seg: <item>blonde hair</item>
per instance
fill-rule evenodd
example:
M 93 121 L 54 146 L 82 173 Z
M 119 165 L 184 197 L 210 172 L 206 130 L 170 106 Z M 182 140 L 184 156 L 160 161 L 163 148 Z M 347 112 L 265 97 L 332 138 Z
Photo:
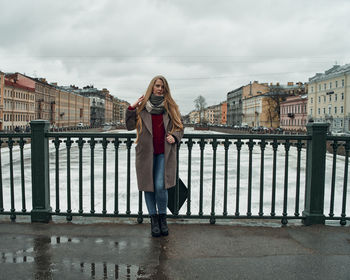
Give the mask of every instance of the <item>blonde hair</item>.
M 181 119 L 181 115 L 178 106 L 171 96 L 170 89 L 167 81 L 164 76 L 158 75 L 153 78 L 150 82 L 145 94 L 144 95 L 144 99 L 142 103 L 137 107 L 137 120 L 136 125 L 137 137 L 135 142 L 138 143 L 139 136 L 142 130 L 142 122 L 139 113 L 143 110 L 153 91 L 153 87 L 157 80 L 162 80 L 164 87 L 164 107 L 172 121 L 173 126 L 170 132 L 171 134 L 175 131 L 179 131 L 183 129 L 183 125 Z

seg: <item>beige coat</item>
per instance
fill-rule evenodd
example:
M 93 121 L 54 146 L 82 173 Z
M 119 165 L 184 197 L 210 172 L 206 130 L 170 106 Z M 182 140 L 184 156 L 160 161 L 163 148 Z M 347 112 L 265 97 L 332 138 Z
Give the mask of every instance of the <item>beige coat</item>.
M 145 109 L 139 113 L 142 121 L 142 130 L 139 136 L 139 141 L 135 148 L 136 154 L 136 168 L 138 187 L 140 191 L 154 192 L 153 173 L 153 146 L 152 123 L 152 116 Z M 176 143 L 170 144 L 165 140 L 164 153 L 165 175 L 164 173 L 165 188 L 168 189 L 172 187 L 176 184 Z M 133 130 L 136 126 L 136 110 L 127 110 L 126 115 L 126 126 L 128 130 Z M 171 131 L 172 126 L 172 122 L 167 112 L 163 114 L 163 121 L 165 129 L 165 135 Z M 184 132 L 182 131 L 174 131 L 172 134 L 176 139 L 178 143 L 183 136 Z

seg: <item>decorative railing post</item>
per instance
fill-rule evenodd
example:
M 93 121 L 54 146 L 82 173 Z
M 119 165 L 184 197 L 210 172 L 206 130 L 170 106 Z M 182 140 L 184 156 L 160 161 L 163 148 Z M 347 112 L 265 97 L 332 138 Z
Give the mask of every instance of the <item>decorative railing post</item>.
M 51 219 L 50 194 L 49 175 L 49 147 L 48 138 L 45 137 L 45 133 L 49 131 L 49 127 L 50 123 L 45 120 L 35 120 L 30 122 L 32 135 L 31 144 L 31 154 L 32 176 L 32 204 L 33 208 L 31 212 L 31 222 L 49 222 Z
M 326 142 L 326 135 L 329 124 L 327 123 L 309 123 L 307 126 L 307 134 L 312 137 L 307 144 L 306 180 L 305 199 L 305 204 L 303 213 L 303 225 L 321 224 L 325 224 L 324 205 L 325 177 Z

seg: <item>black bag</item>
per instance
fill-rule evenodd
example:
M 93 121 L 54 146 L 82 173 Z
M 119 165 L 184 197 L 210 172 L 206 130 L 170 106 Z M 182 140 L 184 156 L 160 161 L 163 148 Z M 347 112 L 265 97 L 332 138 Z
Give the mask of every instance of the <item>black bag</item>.
M 179 211 L 186 200 L 188 195 L 188 190 L 187 188 L 181 179 L 179 179 L 179 207 L 178 209 Z M 168 190 L 168 208 L 173 215 L 175 211 L 175 198 L 176 184 L 175 186 L 169 189 Z

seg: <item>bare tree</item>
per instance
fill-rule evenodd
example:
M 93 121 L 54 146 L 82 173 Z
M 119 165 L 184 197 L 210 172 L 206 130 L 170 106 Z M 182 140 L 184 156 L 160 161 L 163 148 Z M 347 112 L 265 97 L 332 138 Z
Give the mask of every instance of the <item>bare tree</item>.
M 268 112 L 268 120 L 270 123 L 270 127 L 272 127 L 273 120 L 274 121 L 280 121 L 280 103 L 286 100 L 286 99 L 290 94 L 288 91 L 277 85 L 278 86 L 270 86 L 270 91 L 264 95 L 267 97 Z
M 275 97 L 277 96 L 271 96 L 273 97 L 269 97 L 266 99 L 267 107 L 267 112 L 268 120 L 270 123 L 270 127 L 273 127 L 273 122 L 275 121 L 279 121 L 280 119 L 280 107 L 279 109 L 280 98 Z
M 201 125 L 202 121 L 202 118 L 203 112 L 206 106 L 206 102 L 204 97 L 201 95 L 199 95 L 194 101 L 195 105 L 195 109 L 199 112 L 199 122 Z

